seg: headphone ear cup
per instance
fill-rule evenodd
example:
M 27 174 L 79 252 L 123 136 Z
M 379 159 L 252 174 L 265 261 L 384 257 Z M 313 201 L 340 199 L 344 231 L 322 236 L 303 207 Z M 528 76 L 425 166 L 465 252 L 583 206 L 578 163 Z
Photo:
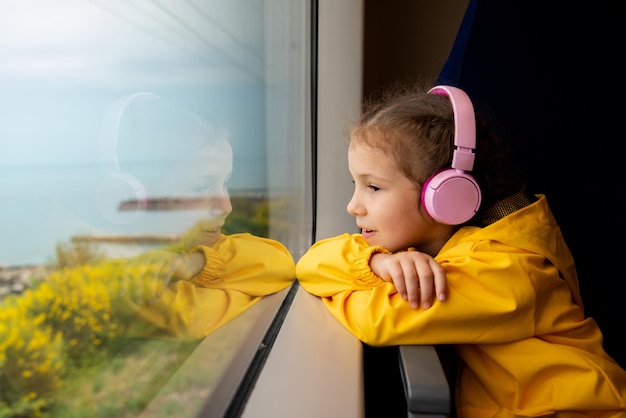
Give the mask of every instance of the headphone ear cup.
M 456 225 L 464 223 L 471 219 L 479 209 L 481 198 L 480 188 L 474 178 L 470 175 L 459 170 L 451 169 L 446 169 L 437 173 L 424 183 L 422 190 L 422 203 L 427 213 L 436 221 L 443 224 L 452 225 Z
M 130 174 L 122 172 L 115 172 L 108 175 L 105 179 L 101 180 L 96 190 L 95 198 L 98 209 L 101 215 L 109 221 L 115 224 L 127 224 L 135 221 L 143 215 L 148 207 L 148 193 L 142 182 Z M 122 202 L 126 202 L 124 206 L 121 206 Z

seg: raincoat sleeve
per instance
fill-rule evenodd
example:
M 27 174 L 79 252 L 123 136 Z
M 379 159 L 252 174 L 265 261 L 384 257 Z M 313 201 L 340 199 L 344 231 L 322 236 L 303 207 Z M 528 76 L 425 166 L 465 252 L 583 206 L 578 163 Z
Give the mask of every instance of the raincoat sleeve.
M 215 245 L 210 247 L 204 246 L 195 247 L 191 252 L 199 252 L 203 254 L 206 261 L 200 273 L 191 279 L 192 283 L 198 287 L 236 290 L 256 296 L 261 296 L 277 292 L 291 285 L 295 280 L 295 263 L 288 249 L 281 243 L 271 239 L 259 237 L 246 233 L 223 236 Z
M 127 298 L 120 299 L 120 311 L 130 319 L 125 333 L 130 336 L 139 337 L 165 338 L 172 337 L 189 339 L 202 338 L 228 322 L 255 304 L 265 296 L 275 293 L 291 285 L 295 280 L 295 264 L 288 250 L 279 242 L 245 233 L 224 236 L 212 247 L 196 247 L 191 251 L 203 253 L 206 261 L 200 273 L 189 280 L 173 281 L 157 299 L 148 303 L 135 303 Z
M 344 234 L 339 236 L 322 240 L 314 244 L 304 256 L 297 263 L 297 275 L 300 285 L 311 294 L 323 297 L 330 297 L 345 291 L 366 291 L 378 286 L 383 286 L 386 282 L 372 271 L 369 265 L 369 261 L 372 255 L 378 252 L 391 253 L 382 247 L 370 247 L 360 234 Z

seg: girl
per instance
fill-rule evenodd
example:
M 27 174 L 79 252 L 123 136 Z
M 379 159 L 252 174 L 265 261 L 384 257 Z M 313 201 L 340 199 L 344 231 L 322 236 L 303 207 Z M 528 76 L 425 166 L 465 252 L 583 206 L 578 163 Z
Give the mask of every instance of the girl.
M 367 109 L 351 131 L 348 159 L 355 190 L 346 210 L 355 216 L 361 234 L 346 234 L 319 241 L 296 263 L 296 275 L 303 289 L 321 298 L 331 313 L 355 336 L 372 347 L 414 344 L 452 344 L 458 360 L 455 395 L 457 417 L 520 417 L 524 416 L 593 417 L 624 417 L 626 409 L 626 373 L 603 349 L 601 332 L 592 318 L 585 318 L 573 259 L 544 196 L 528 194 L 507 163 L 494 135 L 474 113 L 471 102 L 463 90 L 450 86 L 436 86 L 432 90 L 398 91 Z

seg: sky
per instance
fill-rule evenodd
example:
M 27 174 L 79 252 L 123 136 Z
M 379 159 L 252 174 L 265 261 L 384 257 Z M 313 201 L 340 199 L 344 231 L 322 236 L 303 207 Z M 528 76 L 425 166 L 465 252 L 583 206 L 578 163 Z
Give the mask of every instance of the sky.
M 96 155 L 104 117 L 112 104 L 121 97 L 140 92 L 156 94 L 185 106 L 199 106 L 203 112 L 218 120 L 234 119 L 239 110 L 240 102 L 248 99 L 225 97 L 225 86 L 259 85 L 263 79 L 262 8 L 258 2 L 222 1 L 90 0 L 0 0 L 0 168 L 15 166 L 80 163 L 88 161 Z M 216 88 L 220 95 L 212 93 Z

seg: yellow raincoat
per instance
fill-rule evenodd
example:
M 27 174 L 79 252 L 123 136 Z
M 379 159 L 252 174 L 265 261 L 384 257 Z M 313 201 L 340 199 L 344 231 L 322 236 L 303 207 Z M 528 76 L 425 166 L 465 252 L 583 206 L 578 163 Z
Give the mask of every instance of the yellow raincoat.
M 397 293 L 393 284 L 382 280 L 371 271 L 368 261 L 372 253 L 383 251 L 381 247 L 370 247 L 360 234 L 345 234 L 318 242 L 297 262 L 296 275 L 302 287 L 310 293 L 320 297 L 334 317 L 360 340 L 372 346 L 423 344 L 453 344 L 461 361 L 455 394 L 458 417 L 524 417 L 528 416 L 589 417 L 626 417 L 626 373 L 603 349 L 602 334 L 592 318 L 585 318 L 573 259 L 549 208 L 545 196 L 539 196 L 539 200 L 483 228 L 464 226 L 450 238 L 435 258 L 446 269 L 449 292 L 446 302 L 435 302 L 429 310 L 413 310 Z
M 160 298 L 150 303 L 135 303 L 128 298 L 123 298 L 122 313 L 130 318 L 126 335 L 130 336 L 156 338 L 171 337 L 191 339 L 202 338 L 231 320 L 246 310 L 266 296 L 280 291 L 291 285 L 295 280 L 295 266 L 293 258 L 287 248 L 277 241 L 245 233 L 224 235 L 211 247 L 198 247 L 193 250 L 203 252 L 206 262 L 201 272 L 189 280 L 172 281 Z

